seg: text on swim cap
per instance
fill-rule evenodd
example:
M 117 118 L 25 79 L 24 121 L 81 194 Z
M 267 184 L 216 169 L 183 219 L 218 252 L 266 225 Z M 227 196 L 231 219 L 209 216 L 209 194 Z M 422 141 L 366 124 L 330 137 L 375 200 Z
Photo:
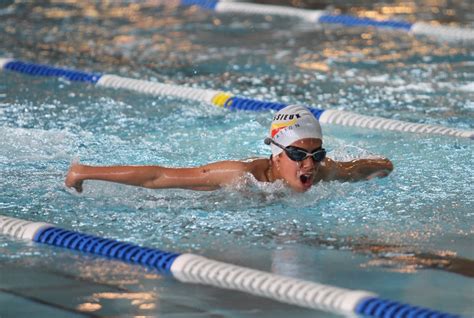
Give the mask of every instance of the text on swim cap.
M 293 120 L 295 117 L 296 119 L 301 118 L 301 117 L 299 113 L 295 113 L 297 114 L 277 114 L 273 119 L 273 121 L 280 120 Z
M 288 122 L 276 124 L 273 124 L 271 128 L 271 134 L 272 138 L 282 130 L 285 129 L 294 130 L 292 129 L 300 127 L 300 125 L 296 123 L 296 119 L 295 119 Z

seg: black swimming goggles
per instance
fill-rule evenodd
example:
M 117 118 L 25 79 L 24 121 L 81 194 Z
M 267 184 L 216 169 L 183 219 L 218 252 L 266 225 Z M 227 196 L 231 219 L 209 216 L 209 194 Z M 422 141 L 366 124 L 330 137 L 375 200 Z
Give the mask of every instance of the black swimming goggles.
M 326 156 L 326 150 L 323 148 L 319 148 L 311 153 L 308 152 L 304 149 L 292 146 L 285 147 L 282 145 L 276 142 L 272 139 L 267 137 L 263 142 L 268 145 L 273 144 L 280 148 L 284 150 L 286 154 L 291 160 L 296 161 L 302 161 L 311 156 L 315 162 L 320 162 L 324 160 Z

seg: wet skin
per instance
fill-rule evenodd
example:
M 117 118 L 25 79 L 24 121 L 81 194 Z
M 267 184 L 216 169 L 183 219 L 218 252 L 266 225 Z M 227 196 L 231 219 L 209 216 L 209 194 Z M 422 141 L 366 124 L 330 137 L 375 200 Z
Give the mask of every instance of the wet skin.
M 274 178 L 283 180 L 289 187 L 298 192 L 303 192 L 309 190 L 312 185 L 320 181 L 331 181 L 335 180 L 342 181 L 352 181 L 369 180 L 376 177 L 387 177 L 393 169 L 393 165 L 390 160 L 385 158 L 367 159 L 356 159 L 345 162 L 339 162 L 327 157 L 322 162 L 316 162 L 310 157 L 298 162 L 290 159 L 284 151 L 278 155 L 272 158 L 271 168 Z M 309 154 L 322 147 L 322 139 L 308 138 L 294 142 L 290 146 L 297 147 L 306 150 Z
M 301 161 L 294 161 L 290 159 L 284 151 L 273 158 L 272 168 L 273 176 L 277 179 L 282 179 L 289 187 L 298 192 L 303 192 L 309 190 L 313 184 L 318 178 L 318 173 L 321 166 L 321 162 L 315 162 L 312 157 L 308 157 Z M 310 153 L 311 153 L 318 149 L 323 145 L 321 139 L 307 138 L 292 143 L 291 146 L 303 149 Z
M 310 157 L 298 162 L 290 159 L 284 151 L 278 155 L 271 158 L 260 158 L 238 161 L 220 161 L 198 167 L 184 168 L 173 168 L 158 166 L 92 166 L 77 164 L 72 164 L 66 176 L 65 185 L 81 192 L 84 180 L 100 180 L 155 189 L 172 188 L 179 188 L 197 190 L 215 190 L 239 181 L 243 177 L 248 174 L 253 175 L 257 181 L 266 182 L 273 182 L 277 180 L 282 180 L 293 190 L 299 192 L 307 191 L 315 182 L 332 180 L 347 181 L 367 180 L 376 177 L 385 177 L 394 169 L 392 164 L 387 158 L 367 159 L 357 159 L 347 162 L 338 162 L 326 157 L 322 162 L 316 162 Z M 291 145 L 305 150 L 310 153 L 321 147 L 322 140 L 314 138 L 307 138 L 295 142 Z

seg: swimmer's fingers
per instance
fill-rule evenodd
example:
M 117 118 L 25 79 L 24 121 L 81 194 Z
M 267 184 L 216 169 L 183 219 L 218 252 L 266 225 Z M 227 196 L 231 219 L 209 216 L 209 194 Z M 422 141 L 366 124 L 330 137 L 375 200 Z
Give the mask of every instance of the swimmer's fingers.
M 388 170 L 381 170 L 376 172 L 375 172 L 367 176 L 367 180 L 370 180 L 374 178 L 380 178 L 387 177 L 390 173 L 392 171 Z
M 72 181 L 67 179 L 69 178 L 66 178 L 65 184 L 67 188 L 73 189 L 79 193 L 82 193 L 83 189 L 83 181 L 70 182 Z
M 76 183 L 73 187 L 78 193 L 82 193 L 83 189 L 83 181 L 78 181 L 80 182 L 76 182 Z
M 77 166 L 73 164 L 68 172 L 66 176 L 65 182 L 65 186 L 69 188 L 74 188 L 80 194 L 83 190 L 83 180 L 81 180 L 75 170 Z

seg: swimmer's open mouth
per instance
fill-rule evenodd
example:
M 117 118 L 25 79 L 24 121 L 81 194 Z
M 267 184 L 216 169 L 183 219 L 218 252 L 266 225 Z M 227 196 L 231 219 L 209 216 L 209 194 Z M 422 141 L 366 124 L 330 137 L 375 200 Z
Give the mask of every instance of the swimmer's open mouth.
M 311 174 L 304 174 L 300 175 L 300 180 L 303 184 L 307 184 L 310 180 L 311 178 Z

